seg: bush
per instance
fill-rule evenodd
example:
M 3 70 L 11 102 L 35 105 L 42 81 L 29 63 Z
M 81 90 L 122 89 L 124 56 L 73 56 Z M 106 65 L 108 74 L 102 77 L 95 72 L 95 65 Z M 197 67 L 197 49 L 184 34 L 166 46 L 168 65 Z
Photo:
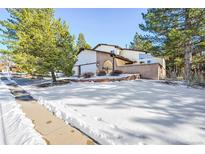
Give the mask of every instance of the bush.
M 114 71 L 110 73 L 110 75 L 115 76 L 117 76 L 123 73 L 121 70 L 114 70 Z
M 95 75 L 94 74 L 93 72 L 92 72 L 87 72 L 82 75 L 84 78 L 90 78 Z
M 106 71 L 104 70 L 100 70 L 97 74 L 97 76 L 105 76 L 106 75 Z

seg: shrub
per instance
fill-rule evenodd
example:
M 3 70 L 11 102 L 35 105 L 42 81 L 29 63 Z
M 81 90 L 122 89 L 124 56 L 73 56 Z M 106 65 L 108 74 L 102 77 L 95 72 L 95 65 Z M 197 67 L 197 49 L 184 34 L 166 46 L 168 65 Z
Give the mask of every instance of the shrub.
M 106 75 L 106 71 L 104 70 L 100 70 L 97 74 L 97 76 L 105 76 Z
M 93 72 L 92 72 L 87 72 L 82 75 L 84 78 L 90 78 L 95 75 L 94 74 Z
M 117 76 L 123 73 L 121 70 L 114 70 L 114 71 L 110 73 L 110 75 L 115 76 Z

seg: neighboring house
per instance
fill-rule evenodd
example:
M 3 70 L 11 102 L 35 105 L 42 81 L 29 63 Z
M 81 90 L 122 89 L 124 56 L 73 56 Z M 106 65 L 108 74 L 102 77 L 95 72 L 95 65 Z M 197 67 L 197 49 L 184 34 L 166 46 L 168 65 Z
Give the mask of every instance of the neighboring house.
M 10 60 L 9 59 L 11 58 L 0 53 L 0 72 L 6 72 L 10 71 L 15 72 L 19 70 L 20 69 L 16 67 L 15 64 L 16 63 L 14 63 Z
M 107 44 L 98 44 L 97 46 L 92 49 L 83 49 L 79 52 L 77 61 L 74 68 L 75 76 L 79 76 L 84 73 L 87 72 L 91 72 L 96 73 L 100 70 L 104 70 L 108 72 L 109 74 L 112 70 L 113 66 L 113 59 L 111 56 L 111 52 L 115 52 L 114 65 L 115 70 L 120 70 L 124 72 L 122 73 L 139 73 L 141 76 L 141 78 L 154 79 L 163 79 L 166 77 L 165 64 L 165 60 L 162 58 L 158 58 L 151 55 L 149 51 L 133 50 L 119 47 L 119 46 Z

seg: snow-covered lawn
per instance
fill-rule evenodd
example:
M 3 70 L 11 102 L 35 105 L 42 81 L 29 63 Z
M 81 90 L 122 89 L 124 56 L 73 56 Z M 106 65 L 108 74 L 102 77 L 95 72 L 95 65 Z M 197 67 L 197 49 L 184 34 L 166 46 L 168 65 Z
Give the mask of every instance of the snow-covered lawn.
M 120 75 L 113 76 L 109 75 L 97 76 L 93 76 L 89 78 L 79 77 L 71 76 L 73 77 L 61 77 L 58 79 L 69 79 L 82 80 L 86 80 L 90 79 L 88 80 L 97 79 L 116 79 L 130 76 L 133 74 L 118 74 Z
M 0 145 L 5 144 L 46 144 L 39 133 L 36 132 L 33 127 L 34 127 L 30 119 L 26 118 L 19 105 L 16 103 L 15 98 L 11 95 L 9 90 L 7 86 L 0 80 Z
M 55 113 L 59 117 L 72 124 L 92 137 L 102 144 L 205 144 L 205 90 L 189 88 L 183 85 L 175 86 L 158 83 L 156 81 L 140 80 L 135 81 L 112 82 L 106 83 L 73 83 L 62 86 L 57 86 L 45 88 L 37 88 L 33 86 L 24 86 L 24 89 L 28 90 L 35 98 L 39 99 L 39 103 L 46 106 L 51 111 Z

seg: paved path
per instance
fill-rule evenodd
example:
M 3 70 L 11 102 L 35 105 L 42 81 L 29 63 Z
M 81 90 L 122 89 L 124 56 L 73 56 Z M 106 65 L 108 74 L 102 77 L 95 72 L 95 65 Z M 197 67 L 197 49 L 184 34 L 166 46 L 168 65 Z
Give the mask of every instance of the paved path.
M 34 126 L 32 123 L 32 121 L 28 119 L 22 111 L 19 104 L 16 103 L 15 99 L 10 92 L 9 87 L 4 84 L 4 80 L 2 83 L 1 79 L 1 75 L 0 77 L 0 145 L 26 145 L 30 144 L 37 145 L 44 145 L 46 144 L 45 140 L 43 140 L 40 134 L 33 128 Z M 7 83 L 9 82 L 7 79 Z
M 94 141 L 80 131 L 73 127 L 69 125 L 65 124 L 65 122 L 55 116 L 45 108 L 39 104 L 25 91 L 19 87 L 14 84 L 15 85 L 10 85 L 10 87 L 11 93 L 15 96 L 16 100 L 16 102 L 22 105 L 22 109 L 26 116 L 27 117 L 32 120 L 35 126 L 36 131 L 38 131 L 43 137 L 46 140 L 47 144 L 56 145 L 83 145 L 96 144 Z

